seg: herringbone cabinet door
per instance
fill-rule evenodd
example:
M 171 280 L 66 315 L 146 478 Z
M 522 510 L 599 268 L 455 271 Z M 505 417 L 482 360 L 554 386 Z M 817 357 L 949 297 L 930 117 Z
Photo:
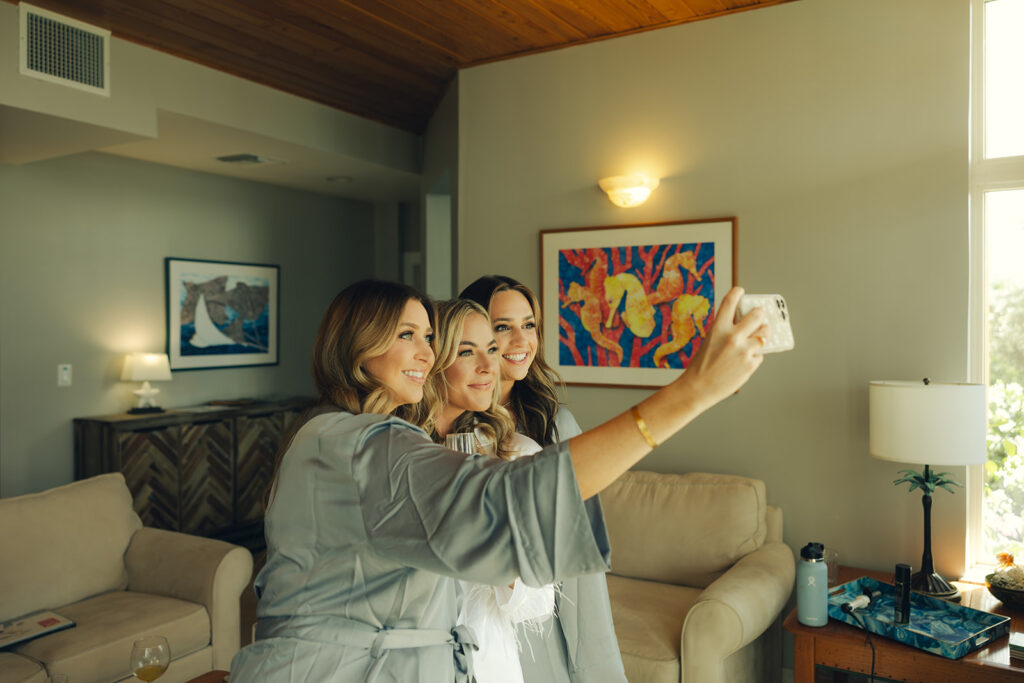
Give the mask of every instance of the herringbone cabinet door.
M 178 462 L 178 426 L 171 426 L 123 432 L 117 435 L 120 469 L 134 498 L 134 506 L 144 525 L 163 529 L 178 530 L 180 520 Z
M 275 455 L 283 433 L 284 418 L 281 412 L 262 415 L 243 416 L 236 419 L 238 443 L 237 460 L 236 524 L 262 521 L 264 513 L 264 500 L 273 472 Z
M 181 443 L 179 464 L 181 513 L 181 531 L 199 535 L 212 535 L 230 528 L 233 523 L 233 499 L 234 479 L 232 463 L 234 444 L 232 420 L 226 419 L 207 422 L 181 425 Z

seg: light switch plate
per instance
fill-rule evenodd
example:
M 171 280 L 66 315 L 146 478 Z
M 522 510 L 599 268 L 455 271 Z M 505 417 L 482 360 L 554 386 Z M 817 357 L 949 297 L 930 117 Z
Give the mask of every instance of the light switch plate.
M 72 364 L 59 364 L 57 370 L 57 387 L 70 387 L 72 384 Z

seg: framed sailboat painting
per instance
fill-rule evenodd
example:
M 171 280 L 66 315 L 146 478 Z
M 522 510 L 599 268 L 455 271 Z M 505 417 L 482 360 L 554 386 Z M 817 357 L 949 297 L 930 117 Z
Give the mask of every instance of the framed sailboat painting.
M 167 309 L 167 348 L 172 370 L 183 370 L 272 365 L 278 364 L 279 267 L 275 265 L 254 264 L 175 258 L 165 258 Z

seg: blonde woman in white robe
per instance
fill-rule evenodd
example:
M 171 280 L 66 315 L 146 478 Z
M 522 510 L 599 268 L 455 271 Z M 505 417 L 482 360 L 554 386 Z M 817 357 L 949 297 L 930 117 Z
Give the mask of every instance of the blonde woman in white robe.
M 540 447 L 533 439 L 515 432 L 511 416 L 498 403 L 500 388 L 498 349 L 486 312 L 475 302 L 457 299 L 438 304 L 437 332 L 438 358 L 431 379 L 438 397 L 433 416 L 432 436 L 441 443 L 451 433 L 470 433 L 476 436 L 475 453 L 512 460 L 540 451 Z M 474 656 L 474 668 L 478 683 L 523 683 L 516 629 L 517 625 L 536 631 L 549 627 L 554 608 L 554 587 L 550 584 L 539 588 L 527 586 L 518 577 L 511 586 L 497 586 L 461 581 L 464 597 L 458 621 L 470 627 L 476 635 L 478 650 Z

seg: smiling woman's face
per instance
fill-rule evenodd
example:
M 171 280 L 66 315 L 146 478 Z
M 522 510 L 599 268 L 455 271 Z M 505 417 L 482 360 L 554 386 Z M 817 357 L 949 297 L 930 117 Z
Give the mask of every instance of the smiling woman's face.
M 498 376 L 498 348 L 487 319 L 479 314 L 472 314 L 465 319 L 455 362 L 443 372 L 448 389 L 448 405 L 463 411 L 485 411 L 490 408 Z
M 431 347 L 433 332 L 426 309 L 418 300 L 410 299 L 406 304 L 400 317 L 392 344 L 386 352 L 364 362 L 363 367 L 365 371 L 390 390 L 394 403 L 389 407 L 389 412 L 402 405 L 419 403 L 423 396 L 423 387 L 428 373 L 434 362 L 434 353 Z
M 490 302 L 489 312 L 501 359 L 500 363 L 502 380 L 509 383 L 521 380 L 525 378 L 536 355 L 538 344 L 535 314 L 528 299 L 520 292 L 513 290 L 504 290 L 494 294 Z

